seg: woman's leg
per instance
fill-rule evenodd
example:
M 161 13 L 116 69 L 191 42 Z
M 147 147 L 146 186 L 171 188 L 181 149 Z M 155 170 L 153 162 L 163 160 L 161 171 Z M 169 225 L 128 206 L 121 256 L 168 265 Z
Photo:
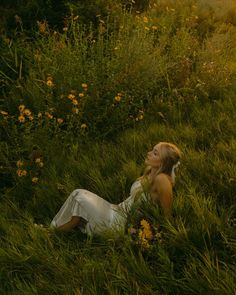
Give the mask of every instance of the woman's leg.
M 82 220 L 81 219 L 79 216 L 72 216 L 72 219 L 68 222 L 58 227 L 58 229 L 59 229 L 65 232 L 69 232 L 81 223 Z

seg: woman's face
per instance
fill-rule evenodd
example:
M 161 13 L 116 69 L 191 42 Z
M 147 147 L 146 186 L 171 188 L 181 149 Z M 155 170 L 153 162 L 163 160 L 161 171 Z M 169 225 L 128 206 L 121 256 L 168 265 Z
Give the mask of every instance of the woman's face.
M 148 152 L 145 160 L 145 164 L 148 166 L 152 166 L 150 167 L 159 169 L 161 165 L 160 150 L 160 144 L 159 146 L 158 144 L 154 146 L 153 150 L 152 150 Z

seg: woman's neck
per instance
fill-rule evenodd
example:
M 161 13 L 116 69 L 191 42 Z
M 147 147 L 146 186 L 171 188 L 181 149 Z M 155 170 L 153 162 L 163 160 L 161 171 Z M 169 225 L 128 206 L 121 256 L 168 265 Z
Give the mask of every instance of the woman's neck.
M 150 185 L 154 180 L 155 178 L 158 174 L 158 169 L 152 168 L 151 168 L 147 175 L 148 181 L 149 179 Z

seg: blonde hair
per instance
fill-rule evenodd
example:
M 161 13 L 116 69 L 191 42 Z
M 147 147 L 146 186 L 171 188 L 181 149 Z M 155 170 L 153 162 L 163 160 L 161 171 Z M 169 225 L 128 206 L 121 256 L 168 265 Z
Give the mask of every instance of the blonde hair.
M 173 169 L 174 165 L 175 165 L 180 162 L 181 156 L 181 152 L 177 146 L 171 143 L 165 142 L 159 142 L 158 145 L 159 152 L 161 160 L 161 166 L 158 170 L 156 174 L 164 173 L 169 175 L 171 176 Z M 147 167 L 144 174 L 145 175 L 149 174 L 151 167 Z

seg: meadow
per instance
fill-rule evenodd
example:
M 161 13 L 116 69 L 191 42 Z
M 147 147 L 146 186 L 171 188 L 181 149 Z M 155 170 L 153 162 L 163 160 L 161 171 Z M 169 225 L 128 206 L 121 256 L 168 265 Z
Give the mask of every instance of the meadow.
M 70 12 L 65 19 L 61 29 L 56 30 L 44 19 L 35 20 L 35 29 L 29 33 L 24 30 L 24 22 L 19 16 L 15 18 L 16 29 L 13 36 L 2 31 L 0 43 L 1 60 L 0 77 L 1 84 L 0 108 L 0 293 L 5 295 L 60 294 L 141 294 L 201 294 L 234 295 L 236 287 L 236 216 L 235 212 L 236 176 L 236 8 L 234 1 L 215 1 L 187 0 L 180 1 L 162 0 L 150 1 L 144 9 L 139 9 L 129 1 L 125 10 L 123 1 L 100 1 L 99 5 L 104 13 L 94 15 L 95 22 L 86 23 L 74 4 L 70 6 Z M 111 202 L 118 203 L 128 196 L 133 181 L 140 176 L 144 168 L 143 162 L 148 150 L 159 141 L 173 142 L 180 148 L 183 154 L 174 189 L 173 219 L 169 221 L 164 218 L 158 207 L 146 206 L 139 212 L 139 216 L 131 216 L 124 235 L 90 238 L 76 230 L 66 234 L 49 228 L 50 222 L 71 191 L 77 188 L 85 188 L 96 193 Z M 136 228 L 138 234 L 132 234 L 130 226 Z

